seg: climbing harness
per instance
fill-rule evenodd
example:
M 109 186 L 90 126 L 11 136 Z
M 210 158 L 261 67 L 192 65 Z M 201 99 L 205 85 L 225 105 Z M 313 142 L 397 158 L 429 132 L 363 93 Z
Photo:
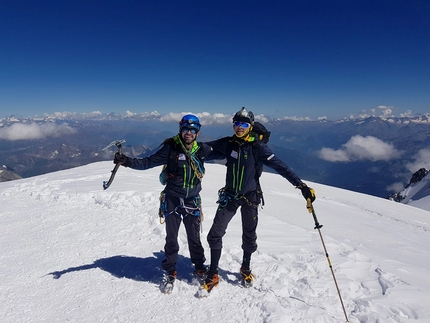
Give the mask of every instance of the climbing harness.
M 162 191 L 159 198 L 160 202 L 159 210 L 160 224 L 165 224 L 165 218 L 170 215 L 174 214 L 185 217 L 189 215 L 195 216 L 200 218 L 200 222 L 202 222 L 204 218 L 201 203 L 201 199 L 200 195 L 194 197 L 191 201 L 194 206 L 185 205 L 185 201 L 184 198 L 179 198 L 180 204 L 173 209 L 172 211 L 168 212 L 167 209 L 167 202 L 165 198 L 165 193 Z
M 243 194 L 234 194 L 228 191 L 226 187 L 222 187 L 218 192 L 218 196 L 219 196 L 217 203 L 218 203 L 220 208 L 222 208 L 226 207 L 231 200 L 239 200 L 244 199 L 249 206 L 251 206 L 254 204 Z

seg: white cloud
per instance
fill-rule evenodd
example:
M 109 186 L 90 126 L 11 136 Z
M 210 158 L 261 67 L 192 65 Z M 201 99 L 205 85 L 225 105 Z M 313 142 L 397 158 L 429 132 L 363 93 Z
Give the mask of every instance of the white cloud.
M 387 117 L 392 116 L 393 111 L 393 107 L 387 106 L 377 106 L 377 107 L 370 109 L 371 115 L 374 116 L 380 116 Z
M 205 112 L 201 113 L 196 113 L 196 115 L 199 119 L 202 124 L 202 125 L 223 124 L 228 124 L 232 123 L 233 114 L 229 114 L 217 113 L 212 114 L 208 112 Z
M 409 118 L 413 116 L 412 111 L 410 110 L 405 111 L 407 112 L 401 113 L 400 112 L 400 117 L 402 117 Z
M 65 111 L 61 112 L 45 113 L 44 115 L 46 118 L 63 119 L 71 118 L 76 117 L 94 117 L 101 116 L 104 114 L 100 111 L 93 111 L 88 113 L 84 113 L 70 112 Z
M 40 139 L 48 137 L 58 137 L 62 135 L 69 134 L 73 134 L 78 131 L 74 128 L 70 127 L 67 123 L 59 124 L 51 123 L 39 124 L 35 123 L 27 124 L 20 123 L 16 123 L 8 127 L 0 128 L 0 139 L 11 140 L 11 141 L 18 140 L 25 140 Z
M 179 122 L 184 115 L 189 114 L 193 114 L 198 117 L 202 125 L 225 124 L 231 124 L 234 113 L 230 114 L 219 113 L 199 112 L 201 113 L 190 112 L 186 112 L 176 113 L 172 112 L 167 114 L 160 117 L 160 122 Z M 267 123 L 271 120 L 263 114 L 258 114 L 260 115 L 255 115 L 255 120 L 259 121 L 263 123 Z
M 128 110 L 123 115 L 112 113 L 107 115 L 114 117 L 127 119 L 144 121 L 148 120 L 169 123 L 178 123 L 185 114 L 194 114 L 199 118 L 202 125 L 208 125 L 231 124 L 235 111 L 230 114 L 221 113 L 199 112 L 188 111 L 184 112 L 172 112 L 162 115 L 157 111 L 138 113 Z M 66 120 L 76 118 L 95 118 L 99 117 L 102 118 L 107 116 L 98 111 L 94 111 L 90 113 L 55 112 L 50 114 L 45 114 L 45 118 L 53 120 L 61 119 Z M 255 114 L 255 120 L 264 123 L 269 123 L 272 119 L 263 114 Z M 310 118 L 306 118 L 300 119 L 295 117 L 291 117 L 290 120 L 310 120 Z M 45 119 L 41 119 L 42 122 Z
M 380 117 L 384 118 L 393 117 L 393 113 L 394 107 L 390 106 L 385 106 L 381 105 L 376 107 L 369 109 L 369 111 L 365 110 L 365 109 L 361 111 L 359 115 L 356 117 L 363 119 L 371 117 Z M 349 119 L 354 119 L 355 117 L 354 115 L 350 115 Z
M 385 117 L 388 117 L 392 115 L 393 111 L 392 107 L 386 106 L 379 106 L 375 109 L 379 110 L 377 114 L 379 114 Z
M 285 116 L 281 118 L 274 118 L 277 120 L 282 120 L 299 121 L 311 121 L 313 120 L 309 117 L 303 117 L 289 116 Z
M 418 153 L 412 157 L 414 161 L 407 164 L 406 167 L 411 173 L 415 173 L 417 171 L 421 168 L 423 168 L 430 169 L 430 149 L 426 148 L 418 151 Z
M 324 146 L 319 152 L 319 157 L 327 161 L 334 162 L 349 162 L 350 160 L 349 156 L 345 150 L 336 150 L 329 148 L 325 148 Z
M 340 149 L 336 150 L 329 148 L 322 148 L 319 152 L 319 157 L 325 160 L 333 162 L 349 162 L 357 160 L 386 161 L 400 157 L 402 152 L 394 148 L 393 144 L 386 143 L 376 137 L 368 136 L 365 137 L 358 135 L 350 138 Z
M 126 110 L 125 115 L 127 117 L 132 117 L 137 115 L 137 113 L 132 112 L 128 110 Z

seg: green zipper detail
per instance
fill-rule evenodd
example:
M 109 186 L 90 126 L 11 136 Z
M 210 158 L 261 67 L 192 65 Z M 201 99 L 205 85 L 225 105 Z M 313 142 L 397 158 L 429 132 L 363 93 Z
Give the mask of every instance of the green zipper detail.
M 190 189 L 192 189 L 195 187 L 194 183 L 196 176 L 197 175 L 193 172 L 192 168 L 184 164 L 183 166 L 184 172 L 183 188 L 186 189 L 186 196 L 188 199 Z M 192 175 L 191 179 L 187 177 L 191 176 Z M 189 176 L 186 175 L 189 173 Z
M 235 189 L 236 187 L 236 166 L 237 165 L 233 164 L 233 168 L 232 172 L 233 178 L 233 187 L 231 188 Z
M 238 150 L 237 169 L 236 168 L 236 164 L 233 164 L 233 187 L 236 191 L 236 193 L 240 191 L 242 188 L 244 172 L 244 167 L 243 165 L 241 170 L 240 168 L 241 160 L 241 151 L 240 146 Z
M 243 178 L 244 172 L 244 168 L 246 167 L 242 166 L 242 169 L 240 177 L 239 186 L 239 190 L 242 190 Z

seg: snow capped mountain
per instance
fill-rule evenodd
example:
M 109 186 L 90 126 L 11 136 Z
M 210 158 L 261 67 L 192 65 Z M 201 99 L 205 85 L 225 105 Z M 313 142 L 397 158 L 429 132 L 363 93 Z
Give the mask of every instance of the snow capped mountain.
M 160 168 L 143 171 L 120 168 L 111 187 L 104 191 L 101 183 L 109 178 L 113 165 L 111 161 L 102 161 L 75 168 L 0 184 L 0 246 L 2 250 L 0 277 L 0 321 L 6 323 L 31 322 L 259 322 L 337 323 L 346 321 L 319 235 L 301 193 L 279 175 L 264 172 L 261 179 L 266 205 L 259 211 L 258 248 L 252 259 L 252 269 L 257 278 L 254 287 L 245 290 L 238 283 L 238 273 L 242 257 L 240 212 L 233 218 L 225 235 L 220 267 L 221 283 L 207 299 L 197 299 L 195 295 L 199 287 L 192 274 L 185 231 L 181 226 L 179 237 L 178 281 L 171 296 L 160 293 L 162 251 L 165 241 L 164 227 L 158 218 L 159 194 L 163 187 L 158 181 Z M 384 199 L 305 181 L 316 190 L 317 197 L 314 206 L 340 291 L 349 322 L 357 323 L 430 322 L 430 212 Z M 209 259 L 209 250 L 206 240 L 217 206 L 217 191 L 224 185 L 225 165 L 208 164 L 203 182 L 202 198 L 205 218 L 203 224 L 202 241 Z
M 388 199 L 410 205 L 430 211 L 430 177 L 429 170 L 424 168 L 420 168 L 416 173 L 414 173 L 408 185 L 400 192 L 391 195 Z

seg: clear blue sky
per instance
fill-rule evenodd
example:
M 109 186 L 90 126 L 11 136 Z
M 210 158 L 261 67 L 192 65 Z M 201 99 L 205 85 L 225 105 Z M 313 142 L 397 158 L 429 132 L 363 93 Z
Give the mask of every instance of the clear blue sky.
M 342 117 L 381 105 L 392 106 L 399 111 L 411 110 L 415 113 L 430 112 L 430 0 L 354 0 L 204 1 L 143 1 L 90 1 L 43 1 L 1 0 L 0 8 L 0 116 L 13 114 L 23 116 L 63 111 L 76 112 L 98 111 L 123 113 L 127 110 L 138 113 L 156 110 L 161 113 L 189 111 L 233 113 L 242 106 L 269 116 L 317 116 Z

